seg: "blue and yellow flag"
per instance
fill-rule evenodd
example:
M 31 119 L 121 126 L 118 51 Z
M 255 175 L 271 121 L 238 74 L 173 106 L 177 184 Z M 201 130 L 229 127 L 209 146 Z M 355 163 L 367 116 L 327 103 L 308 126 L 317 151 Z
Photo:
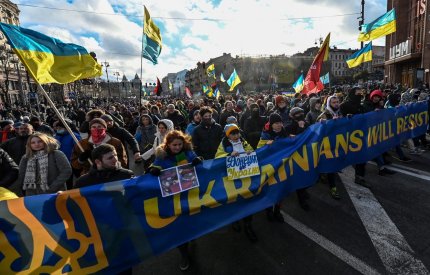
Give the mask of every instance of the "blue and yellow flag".
M 18 26 L 0 23 L 0 28 L 5 35 L 9 43 L 13 49 L 34 79 L 40 84 L 53 83 L 66 84 L 80 79 L 91 78 L 101 75 L 101 67 L 91 55 L 87 51 L 84 47 L 75 44 L 65 43 L 57 39 L 29 29 L 22 28 Z
M 322 82 L 322 84 L 326 85 L 324 84 L 328 84 L 330 83 L 330 79 L 329 72 L 324 75 L 325 76 L 320 77 L 320 81 Z
M 213 94 L 213 95 L 217 100 L 219 98 L 220 94 L 220 92 L 218 88 L 216 88 Z
M 162 46 L 162 39 L 159 28 L 156 25 L 152 20 L 146 6 L 144 8 L 144 13 L 145 13 L 143 30 L 142 45 L 142 56 L 146 59 L 150 60 L 154 65 L 158 63 L 157 60 L 161 52 Z
M 396 18 L 395 9 L 392 10 L 381 16 L 372 22 L 368 24 L 364 24 L 361 26 L 362 28 L 357 41 L 370 41 L 389 34 L 396 32 Z
M 210 64 L 212 65 L 208 66 L 206 72 L 207 70 L 207 75 L 210 77 L 216 78 L 215 75 L 215 68 L 214 64 Z
M 362 49 L 356 52 L 352 55 L 346 60 L 348 67 L 351 68 L 356 67 L 365 62 L 372 61 L 372 42 L 370 42 Z
M 304 86 L 304 78 L 303 74 L 301 74 L 294 84 L 292 85 L 294 86 L 292 86 L 296 93 L 300 93 L 303 90 Z
M 220 81 L 222 82 L 226 82 L 225 78 L 224 77 L 222 72 L 220 75 Z
M 233 91 L 236 85 L 237 86 L 240 82 L 241 84 L 241 81 L 235 69 L 234 70 L 230 77 L 227 81 L 227 83 L 230 87 L 229 91 Z

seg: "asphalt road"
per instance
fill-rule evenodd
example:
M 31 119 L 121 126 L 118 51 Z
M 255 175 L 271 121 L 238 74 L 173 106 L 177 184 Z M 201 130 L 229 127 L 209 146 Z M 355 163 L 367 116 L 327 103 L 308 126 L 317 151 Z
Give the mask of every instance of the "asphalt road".
M 286 223 L 269 222 L 263 212 L 255 215 L 253 224 L 259 239 L 257 243 L 251 243 L 243 232 L 237 233 L 229 226 L 202 237 L 191 244 L 192 264 L 189 270 L 183 273 L 179 269 L 180 256 L 176 249 L 145 261 L 134 268 L 133 274 L 306 274 L 430 274 L 430 165 L 430 151 L 420 156 L 411 156 L 414 161 L 410 163 L 401 163 L 394 159 L 392 168 L 398 170 L 395 175 L 379 176 L 376 165 L 367 164 L 366 179 L 373 186 L 370 190 L 352 183 L 353 171 L 350 167 L 343 170 L 337 179 L 338 188 L 342 199 L 337 201 L 331 198 L 326 184 L 319 183 L 309 189 L 311 210 L 307 212 L 301 209 L 294 193 L 284 200 L 282 208 Z

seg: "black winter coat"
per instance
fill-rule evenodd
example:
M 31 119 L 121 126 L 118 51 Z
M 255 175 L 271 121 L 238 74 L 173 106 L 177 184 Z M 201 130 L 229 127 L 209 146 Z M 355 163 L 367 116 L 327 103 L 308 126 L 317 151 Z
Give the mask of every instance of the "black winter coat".
M 18 177 L 19 172 L 19 168 L 17 165 L 9 155 L 2 149 L 0 149 L 0 187 L 3 187 L 8 188 Z
M 96 168 L 92 167 L 88 173 L 78 178 L 74 184 L 74 188 L 80 188 L 104 183 L 116 181 L 128 179 L 132 178 L 134 175 L 132 171 L 127 169 L 121 168 L 114 170 L 97 170 Z
M 192 136 L 192 140 L 194 148 L 195 153 L 199 156 L 201 156 L 205 159 L 213 159 L 216 153 L 223 136 L 223 130 L 220 125 L 216 123 L 213 119 L 210 126 L 199 124 L 195 129 Z
M 10 139 L 0 145 L 0 149 L 1 148 L 6 151 L 16 164 L 20 163 L 21 159 L 25 154 L 26 150 L 26 145 L 28 138 L 28 136 L 24 137 L 18 136 L 18 137 Z
M 134 153 L 140 152 L 139 145 L 133 135 L 125 129 L 116 125 L 115 124 L 112 128 L 108 128 L 107 131 L 110 135 L 120 140 L 123 144 L 125 148 L 126 148 L 127 143 L 128 144 L 133 152 Z

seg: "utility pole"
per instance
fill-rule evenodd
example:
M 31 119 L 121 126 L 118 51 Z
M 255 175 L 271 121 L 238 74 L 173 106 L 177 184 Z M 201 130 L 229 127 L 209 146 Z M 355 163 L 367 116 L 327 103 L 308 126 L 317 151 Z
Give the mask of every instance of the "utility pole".
M 105 61 L 106 62 L 101 62 L 102 66 L 106 67 L 105 68 L 106 75 L 107 79 L 108 95 L 107 104 L 108 105 L 109 100 L 111 96 L 110 85 L 109 81 L 108 68 L 110 66 L 109 62 Z
M 359 29 L 361 32 L 362 28 L 363 23 L 364 25 L 365 17 L 364 7 L 365 5 L 365 0 L 362 0 L 361 3 L 361 16 L 356 19 L 360 19 L 359 22 Z M 361 43 L 361 49 L 362 49 L 364 45 L 363 40 Z

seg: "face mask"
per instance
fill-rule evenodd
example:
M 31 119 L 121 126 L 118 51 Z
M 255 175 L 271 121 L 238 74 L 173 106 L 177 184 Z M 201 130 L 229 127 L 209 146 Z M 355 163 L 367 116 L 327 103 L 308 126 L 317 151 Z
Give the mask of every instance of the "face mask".
M 91 136 L 93 140 L 94 143 L 97 144 L 101 143 L 106 136 L 106 129 L 104 128 L 100 129 L 91 129 Z
M 304 114 L 302 114 L 294 116 L 294 120 L 299 121 L 303 121 L 305 117 Z

